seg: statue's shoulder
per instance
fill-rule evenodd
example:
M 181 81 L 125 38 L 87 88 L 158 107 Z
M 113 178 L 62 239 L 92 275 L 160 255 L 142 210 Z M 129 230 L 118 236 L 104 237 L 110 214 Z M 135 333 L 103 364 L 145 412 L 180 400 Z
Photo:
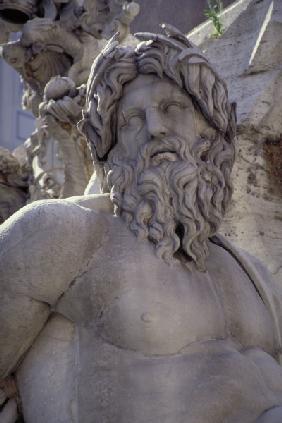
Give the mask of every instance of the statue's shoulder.
M 0 226 L 0 280 L 5 287 L 9 287 L 12 291 L 21 292 L 28 296 L 52 304 L 58 299 L 58 293 L 66 291 L 70 282 L 87 264 L 107 239 L 108 221 L 105 215 L 106 199 L 82 198 L 76 197 L 68 199 L 36 201 L 17 211 Z
M 112 205 L 108 195 L 92 195 L 71 197 L 66 199 L 50 199 L 35 201 L 20 209 L 15 213 L 1 225 L 1 230 L 7 232 L 11 227 L 19 229 L 24 226 L 25 232 L 29 229 L 31 230 L 35 228 L 42 230 L 45 228 L 64 228 L 69 229 L 70 224 L 75 227 L 87 226 L 89 223 L 93 224 L 95 220 L 100 222 L 103 214 L 108 214 L 112 213 Z
M 213 243 L 221 247 L 234 258 L 248 277 L 250 281 L 254 286 L 261 299 L 272 315 L 275 328 L 277 343 L 281 355 L 282 353 L 282 289 L 275 281 L 265 265 L 256 257 L 252 256 L 250 253 L 240 248 L 224 237 L 220 235 L 216 235 L 210 239 Z
M 96 212 L 100 212 L 108 214 L 113 215 L 113 204 L 111 200 L 110 201 L 110 196 L 107 192 L 107 194 L 91 194 L 80 196 L 74 196 L 67 199 L 66 201 L 71 204 L 75 204 L 81 207 L 96 211 Z
M 62 246 L 61 255 L 66 251 L 66 245 L 71 246 L 72 250 L 83 250 L 87 248 L 91 251 L 105 236 L 107 229 L 107 221 L 106 214 L 110 215 L 110 201 L 104 196 L 95 195 L 97 196 L 76 197 L 72 197 L 68 199 L 52 199 L 36 201 L 20 209 L 4 222 L 0 227 L 0 244 L 7 252 L 7 249 L 15 251 L 19 248 L 25 248 L 25 250 L 30 252 L 36 250 L 40 247 L 41 252 L 47 248 L 49 256 L 55 250 L 54 246 Z

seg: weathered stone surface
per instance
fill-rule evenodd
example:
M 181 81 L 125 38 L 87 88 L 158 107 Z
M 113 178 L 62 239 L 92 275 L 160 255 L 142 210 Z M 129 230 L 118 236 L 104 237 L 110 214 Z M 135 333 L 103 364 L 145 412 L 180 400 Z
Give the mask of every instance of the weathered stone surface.
M 149 31 L 158 32 L 160 23 L 168 23 L 175 26 L 184 33 L 194 28 L 206 19 L 204 13 L 207 8 L 207 0 L 178 0 L 173 5 L 170 0 L 154 0 L 154 4 L 149 0 L 139 0 L 140 8 L 140 12 L 132 24 L 132 29 L 133 33 L 140 31 Z M 234 0 L 222 0 L 223 7 L 227 7 Z
M 35 202 L 17 212 L 1 226 L 0 240 L 0 369 L 2 378 L 15 373 L 27 423 L 73 422 L 144 423 L 249 423 L 277 423 L 282 417 L 282 369 L 278 361 L 282 351 L 281 332 L 281 289 L 277 287 L 262 264 L 221 237 L 215 236 L 231 197 L 230 173 L 234 162 L 235 124 L 235 109 L 229 101 L 225 85 L 202 54 L 177 29 L 166 26 L 162 35 L 144 33 L 137 36 L 144 42 L 135 48 L 121 46 L 114 38 L 96 61 L 89 81 L 84 112 L 80 127 L 90 144 L 99 182 L 104 194 Z
M 21 164 L 17 157 L 11 153 L 6 149 L 0 147 L 0 224 L 20 208 L 26 204 L 28 193 L 28 186 L 27 182 L 28 174 L 28 170 L 24 163 Z
M 0 413 L 1 423 L 14 423 L 16 420 L 18 416 L 17 409 L 17 405 L 15 400 L 10 400 L 7 404 L 1 414 Z
M 17 376 L 18 386 L 21 393 L 21 399 L 23 406 L 23 412 L 26 422 L 41 421 L 61 423 L 78 421 L 77 398 L 76 386 L 74 379 L 77 370 L 76 341 L 75 325 L 60 315 L 54 315 L 48 322 L 45 329 L 39 336 L 36 343 L 29 352 L 20 369 Z
M 222 232 L 244 248 L 261 258 L 267 265 L 278 282 L 282 283 L 282 213 L 282 164 L 281 160 L 282 136 L 282 75 L 281 71 L 282 63 L 281 47 L 282 43 L 282 3 L 278 1 L 253 1 L 246 0 L 238 2 L 222 15 L 222 21 L 225 26 L 225 31 L 222 37 L 215 39 L 208 37 L 211 32 L 210 23 L 205 24 L 193 31 L 190 35 L 191 40 L 202 47 L 220 75 L 226 80 L 231 100 L 237 102 L 238 136 L 237 158 L 234 171 L 234 181 L 235 189 L 231 209 L 222 228 Z

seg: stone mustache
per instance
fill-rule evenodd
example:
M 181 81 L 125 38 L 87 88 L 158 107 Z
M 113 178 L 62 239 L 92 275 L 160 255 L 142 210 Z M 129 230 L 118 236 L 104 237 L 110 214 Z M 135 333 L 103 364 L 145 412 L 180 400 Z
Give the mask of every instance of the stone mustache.
M 101 193 L 67 199 L 36 202 L 19 211 L 4 223 L 0 238 L 1 312 L 0 367 L 2 378 L 15 377 L 26 423 L 74 422 L 93 423 L 282 423 L 282 370 L 279 364 L 281 349 L 281 296 L 261 264 L 216 234 L 231 197 L 230 175 L 234 160 L 235 128 L 235 107 L 229 103 L 226 86 L 200 52 L 181 33 L 169 26 L 164 26 L 164 34 L 136 34 L 142 42 L 135 48 L 120 46 L 115 36 L 96 59 L 88 82 L 86 108 L 80 126 L 90 146 Z M 2 413 L 10 406 L 16 414 L 16 402 L 7 398 Z

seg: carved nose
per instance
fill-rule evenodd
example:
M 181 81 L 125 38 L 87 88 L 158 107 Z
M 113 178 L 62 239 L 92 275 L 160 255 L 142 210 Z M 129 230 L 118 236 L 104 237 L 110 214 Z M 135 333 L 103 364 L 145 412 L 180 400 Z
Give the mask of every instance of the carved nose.
M 147 129 L 151 137 L 156 138 L 162 137 L 166 135 L 167 135 L 167 131 L 164 120 L 159 111 L 155 108 L 150 108 L 146 111 L 146 115 Z

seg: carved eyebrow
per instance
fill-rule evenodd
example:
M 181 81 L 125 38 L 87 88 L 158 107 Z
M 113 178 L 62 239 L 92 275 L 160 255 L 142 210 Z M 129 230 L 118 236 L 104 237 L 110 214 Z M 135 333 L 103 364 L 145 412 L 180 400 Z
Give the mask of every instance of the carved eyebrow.
M 170 97 L 164 98 L 161 102 L 161 104 L 165 104 L 168 103 L 168 104 L 173 102 L 185 104 L 185 106 L 189 107 L 191 105 L 191 101 L 186 95 L 179 93 L 173 93 Z
M 166 100 L 162 102 L 161 102 L 160 106 L 161 110 L 165 110 L 167 109 L 171 106 L 176 106 L 180 109 L 184 109 L 188 108 L 188 104 L 181 100 L 177 99 L 169 99 L 171 100 Z
M 143 109 L 136 107 L 129 107 L 128 109 L 120 111 L 122 112 L 120 113 L 122 113 L 124 117 L 129 117 L 133 115 L 144 114 L 144 113 Z

